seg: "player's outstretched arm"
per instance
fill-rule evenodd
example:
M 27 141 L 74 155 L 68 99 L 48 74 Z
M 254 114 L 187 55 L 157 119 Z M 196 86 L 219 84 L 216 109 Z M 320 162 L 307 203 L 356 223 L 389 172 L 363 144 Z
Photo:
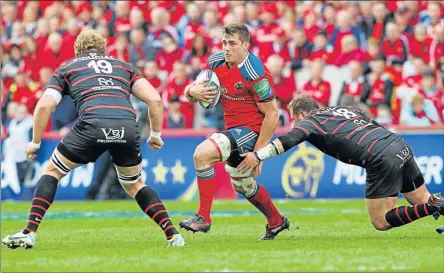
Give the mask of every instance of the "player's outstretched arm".
M 62 97 L 58 91 L 52 89 L 48 92 L 48 88 L 40 99 L 37 104 L 34 112 L 33 125 L 33 132 L 32 141 L 26 145 L 25 152 L 28 159 L 35 158 L 35 154 L 40 147 L 41 142 L 45 129 L 46 128 L 52 113 L 59 103 Z M 51 92 L 57 92 L 60 99 L 56 98 Z
M 159 94 L 155 88 L 144 78 L 140 78 L 133 84 L 132 89 L 132 93 L 139 99 L 147 104 L 149 109 L 148 114 L 150 122 L 151 128 L 151 132 L 149 140 L 148 138 L 148 143 L 153 149 L 158 150 L 163 146 L 163 142 L 161 136 L 162 123 L 164 112 L 162 103 L 161 98 Z
M 268 158 L 276 156 L 281 154 L 289 150 L 300 143 L 308 139 L 309 131 L 304 128 L 297 126 L 289 132 L 279 137 L 264 147 L 255 152 L 251 152 L 240 155 L 245 158 L 240 164 L 237 168 L 238 172 L 247 173 L 252 170 L 264 160 Z

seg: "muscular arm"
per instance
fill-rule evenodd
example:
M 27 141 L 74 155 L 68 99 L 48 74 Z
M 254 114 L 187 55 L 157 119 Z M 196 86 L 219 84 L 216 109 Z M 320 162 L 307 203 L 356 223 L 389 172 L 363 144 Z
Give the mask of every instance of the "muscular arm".
M 265 116 L 264 120 L 262 124 L 259 136 L 253 151 L 256 151 L 261 148 L 267 145 L 270 141 L 273 136 L 279 122 L 279 115 L 276 101 L 274 99 L 267 102 L 261 102 L 257 103 L 259 109 Z
M 33 127 L 32 142 L 37 144 L 41 142 L 44 132 L 53 111 L 57 107 L 58 101 L 52 96 L 44 94 L 40 99 L 37 104 L 34 112 Z
M 260 160 L 264 160 L 270 157 L 276 156 L 281 154 L 287 151 L 306 140 L 308 136 L 305 132 L 298 128 L 294 128 L 293 130 L 279 137 L 269 144 L 255 153 Z
M 150 121 L 151 126 L 151 130 L 156 132 L 160 132 L 162 128 L 162 122 L 164 113 L 161 98 L 159 94 L 155 88 L 144 78 L 140 78 L 133 84 L 132 89 L 132 93 L 139 99 L 147 104 L 149 108 L 148 114 Z

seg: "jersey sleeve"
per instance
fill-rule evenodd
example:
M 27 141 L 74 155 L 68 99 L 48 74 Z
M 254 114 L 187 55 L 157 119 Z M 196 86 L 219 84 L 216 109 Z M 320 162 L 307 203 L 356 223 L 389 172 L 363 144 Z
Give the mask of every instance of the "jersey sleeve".
M 273 84 L 272 83 L 271 78 L 267 76 L 267 74 L 265 74 L 265 75 L 260 77 L 252 82 L 251 84 L 251 88 L 253 96 L 256 102 L 265 102 L 273 100 L 276 96 Z
M 47 85 L 46 88 L 50 88 L 54 89 L 58 91 L 63 95 L 64 95 L 68 94 L 69 88 L 68 83 L 63 72 L 59 69 L 57 69 L 53 74 L 49 80 Z
M 318 133 L 320 128 L 322 130 L 314 121 L 308 120 L 304 120 L 295 124 L 294 128 L 289 132 L 279 137 L 278 138 L 282 144 L 285 152 L 289 150 L 295 146 L 307 140 L 314 134 Z
M 138 79 L 143 78 L 145 77 L 143 76 L 138 68 L 134 68 L 132 74 L 131 73 L 130 85 L 131 89 L 133 85 Z

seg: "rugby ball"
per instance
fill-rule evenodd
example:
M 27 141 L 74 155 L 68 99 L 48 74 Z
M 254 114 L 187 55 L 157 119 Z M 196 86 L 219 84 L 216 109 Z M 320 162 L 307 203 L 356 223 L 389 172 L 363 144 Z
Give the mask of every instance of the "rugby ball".
M 216 73 L 208 69 L 204 69 L 206 70 L 202 70 L 196 78 L 196 82 L 203 79 L 208 79 L 208 81 L 203 85 L 206 87 L 213 86 L 217 88 L 214 90 L 216 93 L 213 99 L 210 103 L 199 100 L 199 103 L 203 108 L 208 109 L 214 107 L 218 102 L 220 98 L 220 83 Z

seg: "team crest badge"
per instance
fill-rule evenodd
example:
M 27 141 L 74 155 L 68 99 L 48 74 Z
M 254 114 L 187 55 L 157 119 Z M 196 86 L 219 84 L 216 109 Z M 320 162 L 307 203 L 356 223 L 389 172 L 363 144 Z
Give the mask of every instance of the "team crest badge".
M 235 87 L 236 90 L 243 90 L 245 86 L 244 85 L 242 82 L 237 82 L 234 87 Z

